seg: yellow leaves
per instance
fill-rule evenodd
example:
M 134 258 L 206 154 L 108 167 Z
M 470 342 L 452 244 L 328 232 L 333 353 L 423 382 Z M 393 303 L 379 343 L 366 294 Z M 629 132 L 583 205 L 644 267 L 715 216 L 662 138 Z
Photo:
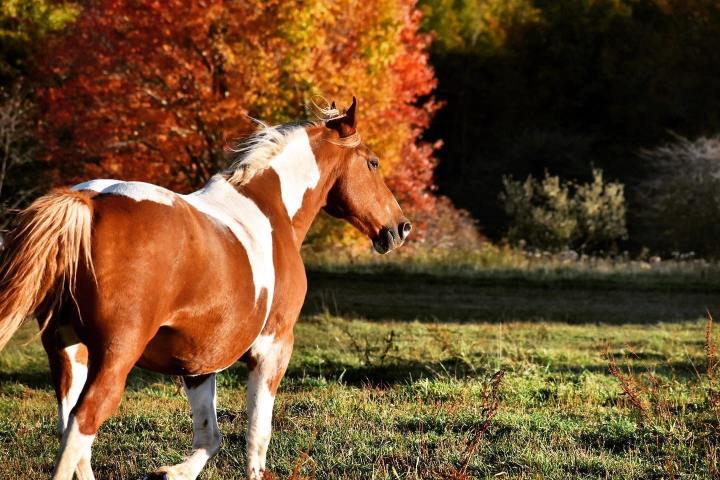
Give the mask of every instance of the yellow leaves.
M 248 134 L 251 124 L 245 114 L 272 124 L 305 118 L 304 106 L 314 94 L 320 94 L 346 108 L 353 94 L 359 99 L 359 128 L 363 139 L 382 158 L 383 172 L 402 179 L 393 185 L 421 197 L 431 183 L 432 149 L 414 145 L 433 108 L 415 105 L 418 98 L 431 92 L 435 82 L 426 57 L 427 42 L 419 32 L 414 0 L 248 0 L 241 2 L 210 0 L 202 3 L 174 0 L 151 2 L 120 0 L 106 4 L 90 2 L 48 67 L 63 66 L 68 80 L 52 104 L 53 128 L 73 118 L 73 145 L 53 144 L 52 159 L 61 164 L 66 157 L 79 163 L 78 171 L 89 167 L 76 153 L 82 150 L 115 172 L 182 188 L 199 184 L 218 167 L 224 141 Z M 326 221 L 326 235 L 341 243 L 357 243 L 360 235 Z M 109 137 L 123 148 L 105 149 Z M 150 158 L 162 158 L 161 164 L 150 163 Z M 81 97 L 87 106 L 80 106 L 74 99 Z
M 496 50 L 503 47 L 511 30 L 541 21 L 541 13 L 531 0 L 424 0 L 422 4 L 422 9 L 426 16 L 424 23 L 426 29 L 436 32 L 436 42 L 441 50 L 472 49 L 489 49 Z
M 0 29 L 3 34 L 13 32 L 18 35 L 27 35 L 32 29 L 42 35 L 48 32 L 61 29 L 74 20 L 80 9 L 78 5 L 74 3 L 53 2 L 48 0 L 3 0 L 0 4 L 0 20 L 11 19 L 18 27 L 11 30 Z

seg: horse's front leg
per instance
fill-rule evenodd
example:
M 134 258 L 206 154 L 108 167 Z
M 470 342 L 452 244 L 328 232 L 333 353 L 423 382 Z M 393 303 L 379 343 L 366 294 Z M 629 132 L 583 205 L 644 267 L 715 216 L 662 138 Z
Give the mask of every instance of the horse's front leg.
M 186 376 L 182 378 L 184 388 L 191 406 L 193 426 L 193 434 L 192 453 L 182 463 L 172 466 L 165 466 L 153 473 L 146 475 L 145 480 L 155 479 L 172 480 L 195 480 L 209 459 L 216 454 L 220 447 L 221 437 L 217 421 L 216 406 L 216 375 L 212 374 L 193 376 Z
M 246 438 L 247 442 L 247 475 L 250 480 L 259 480 L 263 478 L 265 468 L 266 456 L 271 434 L 272 412 L 278 386 L 286 370 L 293 349 L 293 335 L 290 331 L 279 334 L 261 335 L 254 343 L 249 352 L 247 360 L 250 372 L 249 376 L 247 394 L 248 427 Z

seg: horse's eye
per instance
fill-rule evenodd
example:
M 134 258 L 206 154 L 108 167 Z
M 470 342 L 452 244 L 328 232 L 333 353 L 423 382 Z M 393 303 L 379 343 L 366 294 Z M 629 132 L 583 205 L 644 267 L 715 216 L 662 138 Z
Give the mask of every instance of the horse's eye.
M 379 166 L 379 159 L 377 158 L 370 158 L 372 159 L 368 159 L 368 167 L 372 170 L 374 170 L 378 168 Z

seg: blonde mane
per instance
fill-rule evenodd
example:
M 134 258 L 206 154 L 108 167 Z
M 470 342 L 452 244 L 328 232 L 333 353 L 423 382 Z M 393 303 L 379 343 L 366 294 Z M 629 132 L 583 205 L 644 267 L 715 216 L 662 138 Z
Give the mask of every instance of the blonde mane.
M 293 138 L 292 134 L 296 129 L 323 124 L 327 121 L 344 115 L 335 106 L 330 104 L 323 97 L 314 97 L 306 108 L 314 120 L 287 123 L 275 126 L 268 125 L 261 121 L 253 119 L 258 125 L 258 129 L 248 138 L 229 147 L 229 151 L 236 155 L 229 167 L 223 172 L 230 183 L 234 185 L 243 185 L 247 183 L 256 175 L 269 167 L 272 160 L 284 150 Z M 336 145 L 349 148 L 354 148 L 362 142 L 357 132 L 344 138 L 327 141 Z M 320 101 L 323 105 L 319 104 L 316 100 Z
M 260 128 L 245 140 L 229 148 L 231 152 L 237 154 L 236 158 L 224 173 L 231 184 L 238 185 L 243 185 L 250 181 L 255 175 L 268 168 L 272 159 L 282 152 L 289 142 L 290 137 L 289 133 L 295 128 L 288 128 L 289 125 L 270 126 L 256 120 Z

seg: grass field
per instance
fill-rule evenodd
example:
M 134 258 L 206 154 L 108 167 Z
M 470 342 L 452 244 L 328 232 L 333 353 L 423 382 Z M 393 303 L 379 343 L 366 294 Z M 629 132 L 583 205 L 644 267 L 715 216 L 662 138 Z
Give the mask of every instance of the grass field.
M 306 310 L 297 327 L 295 353 L 276 404 L 269 464 L 277 478 L 359 479 L 388 478 L 710 478 L 717 475 L 720 458 L 720 400 L 714 378 L 708 378 L 704 311 L 720 305 L 720 289 L 702 278 L 676 280 L 668 276 L 586 277 L 499 275 L 452 277 L 389 271 L 384 274 L 312 273 Z M 175 380 L 135 370 L 118 413 L 102 429 L 95 444 L 93 462 L 98 479 L 138 478 L 155 467 L 179 461 L 189 450 L 192 435 L 189 408 Z M 47 478 L 56 452 L 55 405 L 44 356 L 37 340 L 23 347 L 35 330 L 26 326 L 0 356 L 0 478 Z M 239 364 L 220 375 L 218 409 L 224 441 L 220 454 L 209 463 L 202 479 L 244 478 L 245 370 Z M 490 384 L 494 373 L 505 371 L 495 395 Z M 614 359 L 619 370 L 613 375 L 608 366 Z

